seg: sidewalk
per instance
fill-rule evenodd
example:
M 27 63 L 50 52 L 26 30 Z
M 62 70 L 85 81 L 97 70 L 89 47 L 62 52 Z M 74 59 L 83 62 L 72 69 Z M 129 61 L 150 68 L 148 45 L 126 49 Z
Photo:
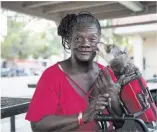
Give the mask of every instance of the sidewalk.
M 16 121 L 15 119 L 16 127 L 16 132 L 32 132 L 31 127 L 29 121 L 25 120 L 25 115 L 27 114 L 21 114 L 19 115 L 18 115 L 15 117 Z M 4 118 L 6 119 L 1 119 L 1 132 L 10 132 L 10 118 Z
M 19 97 L 28 98 L 32 98 L 33 94 L 35 90 L 35 88 L 28 88 L 27 84 L 30 83 L 37 83 L 37 82 L 39 78 L 38 76 L 34 76 L 32 77 L 21 77 L 5 78 L 1 78 L 0 82 L 1 84 L 1 96 L 4 97 Z M 25 120 L 25 117 L 26 113 L 25 113 L 23 114 L 22 114 L 15 116 L 16 130 L 16 132 L 32 132 L 31 129 L 29 121 Z M 3 118 L 5 119 L 1 119 L 1 132 L 11 132 L 10 129 L 10 118 Z

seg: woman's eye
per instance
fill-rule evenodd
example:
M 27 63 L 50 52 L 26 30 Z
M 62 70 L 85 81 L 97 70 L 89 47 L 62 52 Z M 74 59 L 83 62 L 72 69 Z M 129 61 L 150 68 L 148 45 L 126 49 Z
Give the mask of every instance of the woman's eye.
M 96 38 L 92 38 L 91 40 L 98 40 Z
M 82 41 L 82 38 L 76 38 L 77 43 L 78 42 Z
M 98 40 L 96 38 L 92 38 L 91 37 L 90 42 L 94 42 Z

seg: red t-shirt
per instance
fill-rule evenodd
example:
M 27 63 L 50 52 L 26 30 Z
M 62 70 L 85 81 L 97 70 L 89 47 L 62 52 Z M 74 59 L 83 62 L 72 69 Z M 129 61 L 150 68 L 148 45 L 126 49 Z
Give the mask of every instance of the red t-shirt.
M 42 75 L 38 82 L 35 92 L 29 106 L 28 111 L 26 116 L 26 120 L 32 121 L 36 122 L 40 120 L 45 116 L 52 115 L 62 115 L 66 116 L 70 115 L 77 114 L 81 111 L 85 111 L 88 105 L 86 99 L 77 93 L 75 90 L 70 84 L 66 77 L 66 74 L 60 69 L 58 65 L 60 63 L 57 63 L 45 70 Z M 92 131 L 94 128 L 94 122 L 91 122 L 81 127 L 81 130 L 85 130 Z M 116 81 L 116 79 L 112 71 L 110 69 L 109 71 L 114 82 Z M 98 63 L 99 68 L 103 68 L 103 66 L 99 64 Z

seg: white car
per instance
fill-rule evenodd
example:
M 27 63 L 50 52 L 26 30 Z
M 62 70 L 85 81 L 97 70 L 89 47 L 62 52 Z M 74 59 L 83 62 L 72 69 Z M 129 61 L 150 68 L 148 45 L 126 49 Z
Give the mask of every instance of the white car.
M 147 80 L 147 85 L 155 102 L 156 106 L 157 104 L 157 78 L 155 75 L 154 78 L 149 80 Z

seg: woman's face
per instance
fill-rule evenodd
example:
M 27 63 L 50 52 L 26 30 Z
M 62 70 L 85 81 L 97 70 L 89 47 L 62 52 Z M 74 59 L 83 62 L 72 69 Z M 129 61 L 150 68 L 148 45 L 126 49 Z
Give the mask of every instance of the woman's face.
M 73 57 L 78 60 L 81 61 L 82 61 L 86 62 L 91 61 L 95 58 L 96 54 L 96 53 L 93 49 L 93 45 L 94 47 L 96 43 L 99 42 L 100 36 L 98 32 L 98 30 L 95 24 L 85 24 L 87 25 L 82 25 L 76 26 L 73 30 L 71 42 L 71 49 L 72 57 Z

